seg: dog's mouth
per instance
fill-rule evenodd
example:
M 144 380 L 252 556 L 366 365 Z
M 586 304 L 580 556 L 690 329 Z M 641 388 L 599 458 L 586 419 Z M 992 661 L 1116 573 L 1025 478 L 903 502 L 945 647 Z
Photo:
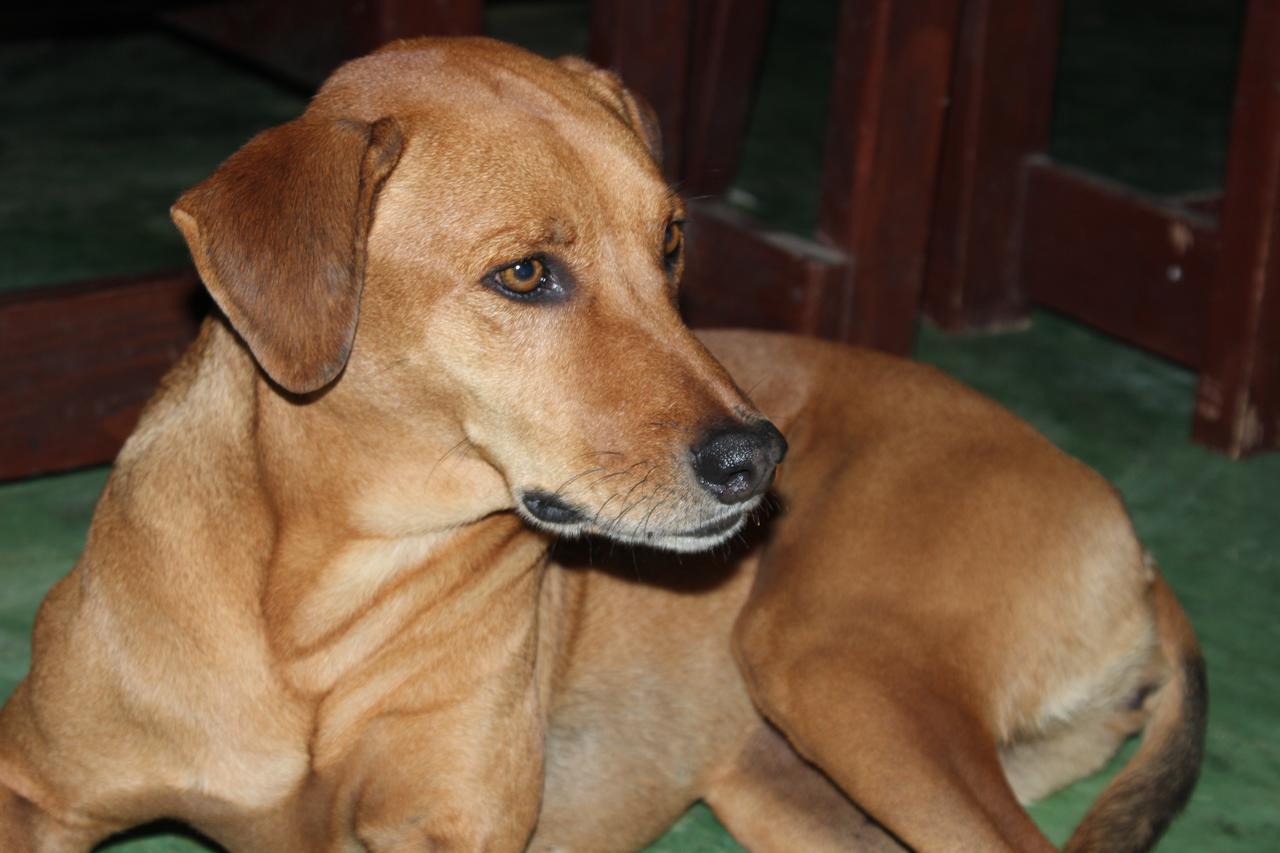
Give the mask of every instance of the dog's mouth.
M 520 502 L 524 509 L 535 521 L 554 526 L 570 526 L 584 523 L 589 519 L 584 511 L 570 504 L 558 496 L 546 492 L 534 490 L 526 492 L 521 496 Z
M 732 511 L 720 518 L 704 524 L 691 530 L 675 535 L 687 538 L 699 538 L 723 536 L 740 526 L 745 519 L 746 513 L 742 511 Z
M 681 528 L 668 524 L 656 524 L 649 518 L 627 524 L 620 524 L 616 519 L 603 523 L 595 515 L 555 494 L 539 490 L 529 490 L 520 494 L 517 503 L 517 512 L 534 526 L 561 536 L 572 537 L 593 534 L 624 543 L 680 552 L 696 552 L 708 550 L 724 542 L 739 531 L 760 501 L 759 497 L 738 505 L 717 517 L 688 528 Z

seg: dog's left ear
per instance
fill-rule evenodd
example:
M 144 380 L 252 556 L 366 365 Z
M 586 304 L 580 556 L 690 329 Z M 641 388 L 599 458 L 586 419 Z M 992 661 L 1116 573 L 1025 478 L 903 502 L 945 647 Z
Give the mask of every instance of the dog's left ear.
M 613 109 L 620 114 L 642 139 L 656 162 L 661 166 L 663 158 L 660 126 L 656 112 L 645 99 L 625 87 L 619 77 L 611 71 L 601 68 L 580 56 L 562 56 L 557 61 L 560 65 L 583 76 L 587 85 Z
M 367 240 L 378 192 L 398 161 L 404 143 L 396 120 L 385 117 L 372 124 L 304 115 L 295 121 L 260 133 L 226 161 L 210 177 L 182 195 L 170 212 L 185 238 L 198 271 L 215 300 L 269 377 L 291 393 L 311 393 L 332 381 L 344 368 L 354 340 L 364 279 Z

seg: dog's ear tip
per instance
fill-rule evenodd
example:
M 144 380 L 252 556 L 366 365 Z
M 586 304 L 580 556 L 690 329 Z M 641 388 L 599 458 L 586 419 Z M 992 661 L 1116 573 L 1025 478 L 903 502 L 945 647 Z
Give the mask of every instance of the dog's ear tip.
M 554 60 L 557 64 L 571 71 L 579 73 L 589 73 L 601 70 L 599 66 L 582 56 L 577 54 L 566 54 L 558 57 Z
M 195 230 L 197 227 L 197 222 L 194 215 L 183 205 L 184 199 L 187 197 L 185 195 L 170 206 L 169 210 L 170 218 L 179 229 L 186 233 L 188 229 Z
M 331 383 L 337 377 L 337 371 L 325 371 L 316 373 L 267 374 L 275 384 L 290 394 L 297 396 L 305 396 L 321 390 Z
M 617 73 L 608 68 L 599 66 L 581 56 L 565 55 L 555 60 L 557 64 L 569 71 L 582 75 L 589 86 L 612 101 L 614 107 L 640 137 L 656 162 L 661 165 L 663 157 L 661 132 L 658 117 L 652 106 L 642 97 L 627 87 Z
M 343 355 L 337 359 L 303 369 L 295 366 L 276 372 L 268 373 L 275 383 L 293 395 L 304 396 L 319 392 L 334 383 L 347 367 L 350 348 L 347 348 Z

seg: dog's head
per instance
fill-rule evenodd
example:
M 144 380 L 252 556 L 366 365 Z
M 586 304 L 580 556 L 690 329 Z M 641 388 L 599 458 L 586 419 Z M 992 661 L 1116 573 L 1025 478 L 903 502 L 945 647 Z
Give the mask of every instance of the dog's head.
M 360 402 L 362 428 L 394 421 L 406 455 L 461 446 L 494 473 L 486 510 L 513 508 L 536 525 L 562 534 L 591 533 L 678 550 L 703 550 L 733 534 L 768 486 L 786 444 L 678 318 L 675 295 L 683 264 L 683 207 L 654 162 L 659 141 L 651 113 L 610 74 L 576 58 L 552 62 L 493 40 L 402 41 L 339 69 L 298 120 L 260 134 L 175 204 L 174 215 L 210 292 L 267 375 L 287 394 Z M 410 480 L 423 474 L 410 464 L 399 474 Z

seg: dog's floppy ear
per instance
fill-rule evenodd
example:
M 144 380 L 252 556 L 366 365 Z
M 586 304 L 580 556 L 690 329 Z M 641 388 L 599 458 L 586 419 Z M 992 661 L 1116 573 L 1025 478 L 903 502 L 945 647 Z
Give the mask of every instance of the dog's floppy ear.
M 400 157 L 403 136 L 395 119 L 385 118 L 373 123 L 306 116 L 259 134 L 221 165 L 213 175 L 181 196 L 170 212 L 186 240 L 199 273 L 220 308 L 249 347 L 263 370 L 279 385 L 295 394 L 317 390 L 332 381 L 345 366 L 355 335 L 364 280 L 367 240 L 377 194 Z
M 592 90 L 622 116 L 641 138 L 657 163 L 661 165 L 663 160 L 661 132 L 657 114 L 645 99 L 625 87 L 619 77 L 611 71 L 601 68 L 580 56 L 562 56 L 557 61 L 560 65 L 583 76 Z

